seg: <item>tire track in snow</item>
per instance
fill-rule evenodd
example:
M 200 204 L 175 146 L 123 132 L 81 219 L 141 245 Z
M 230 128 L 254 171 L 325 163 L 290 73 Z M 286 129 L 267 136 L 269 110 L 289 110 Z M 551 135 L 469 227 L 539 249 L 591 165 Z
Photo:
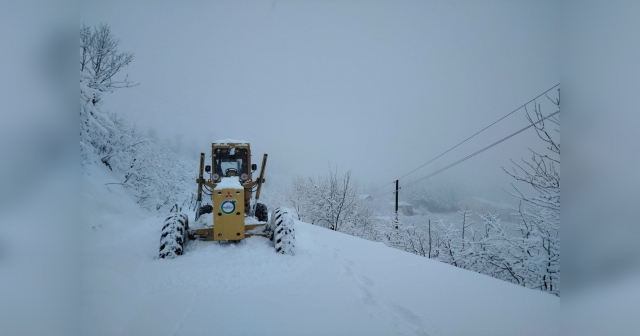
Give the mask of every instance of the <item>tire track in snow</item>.
M 174 328 L 171 334 L 171 335 L 176 336 L 180 330 L 184 325 L 188 317 L 192 312 L 197 300 L 197 295 L 194 294 L 187 309 L 185 311 L 180 318 L 180 320 L 176 326 Z
M 360 291 L 360 300 L 365 304 L 372 307 L 379 307 L 378 311 L 373 311 L 372 314 L 378 313 L 379 315 L 387 317 L 392 316 L 395 321 L 394 325 L 397 333 L 404 336 L 408 325 L 410 330 L 411 334 L 423 336 L 428 336 L 424 329 L 425 329 L 424 321 L 421 317 L 405 307 L 382 299 L 374 293 L 375 283 L 370 279 L 364 276 L 357 274 L 353 271 L 354 262 L 348 259 L 339 257 L 339 250 L 334 248 L 332 253 L 332 257 L 340 261 L 342 268 L 341 275 L 354 279 Z

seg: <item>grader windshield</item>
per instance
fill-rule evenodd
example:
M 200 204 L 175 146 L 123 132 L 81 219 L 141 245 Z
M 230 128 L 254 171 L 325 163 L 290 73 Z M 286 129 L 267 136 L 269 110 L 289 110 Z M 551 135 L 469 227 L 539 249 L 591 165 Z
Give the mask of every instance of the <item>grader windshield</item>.
M 219 148 L 214 150 L 214 172 L 223 177 L 240 176 L 243 174 L 248 174 L 248 157 L 246 149 L 238 148 Z

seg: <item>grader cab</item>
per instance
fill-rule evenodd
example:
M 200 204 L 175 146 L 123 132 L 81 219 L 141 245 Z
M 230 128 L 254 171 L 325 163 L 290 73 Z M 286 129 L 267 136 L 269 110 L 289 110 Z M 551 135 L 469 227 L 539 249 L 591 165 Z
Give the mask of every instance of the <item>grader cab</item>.
M 265 181 L 264 175 L 268 154 L 263 155 L 259 176 L 254 179 L 253 175 L 257 169 L 256 164 L 251 164 L 251 151 L 249 143 L 240 141 L 220 141 L 212 143 L 211 164 L 205 166 L 205 153 L 201 153 L 198 178 L 196 179 L 197 187 L 197 197 L 195 207 L 195 228 L 190 228 L 188 224 L 188 215 L 173 211 L 166 220 L 162 230 L 159 258 L 171 258 L 183 254 L 188 241 L 195 239 L 204 241 L 237 242 L 252 236 L 262 236 L 273 240 L 276 252 L 294 254 L 295 240 L 293 219 L 286 209 L 276 208 L 269 216 L 266 204 L 258 202 L 262 186 Z M 210 204 L 203 204 L 203 194 L 210 197 Z M 205 180 L 205 174 L 209 175 Z

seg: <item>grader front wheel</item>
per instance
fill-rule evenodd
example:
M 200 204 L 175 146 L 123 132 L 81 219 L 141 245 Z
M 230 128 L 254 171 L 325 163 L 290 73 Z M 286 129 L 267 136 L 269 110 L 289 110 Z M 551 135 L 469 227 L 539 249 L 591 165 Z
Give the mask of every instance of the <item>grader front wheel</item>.
M 187 242 L 188 236 L 187 232 L 189 228 L 187 215 L 182 213 L 171 213 L 165 220 L 162 230 L 160 241 L 159 258 L 163 258 L 171 259 L 183 254 L 185 246 Z
M 295 255 L 295 237 L 294 220 L 293 218 L 287 209 L 278 208 L 273 213 L 274 218 L 272 218 L 272 230 L 271 236 L 274 242 L 275 249 L 277 253 Z

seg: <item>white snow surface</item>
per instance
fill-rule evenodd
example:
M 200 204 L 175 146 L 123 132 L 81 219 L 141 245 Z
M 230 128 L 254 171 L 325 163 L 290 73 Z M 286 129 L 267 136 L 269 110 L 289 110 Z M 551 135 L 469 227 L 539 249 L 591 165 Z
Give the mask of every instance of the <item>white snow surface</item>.
M 223 177 L 220 182 L 216 184 L 215 190 L 230 189 L 243 189 L 243 187 L 239 181 L 238 177 Z
M 222 145 L 231 143 L 238 144 L 249 144 L 249 142 L 242 140 L 237 140 L 226 138 L 228 139 L 218 140 L 213 142 L 216 144 L 222 144 Z
M 171 260 L 157 259 L 163 216 L 139 208 L 128 191 L 117 185 L 104 185 L 117 180 L 108 169 L 89 165 L 83 172 L 82 334 L 91 335 L 494 335 L 558 335 L 559 298 L 542 292 L 522 287 L 368 241 L 296 221 L 296 256 L 276 254 L 271 241 L 262 237 L 251 237 L 237 244 L 190 241 L 184 255 Z

